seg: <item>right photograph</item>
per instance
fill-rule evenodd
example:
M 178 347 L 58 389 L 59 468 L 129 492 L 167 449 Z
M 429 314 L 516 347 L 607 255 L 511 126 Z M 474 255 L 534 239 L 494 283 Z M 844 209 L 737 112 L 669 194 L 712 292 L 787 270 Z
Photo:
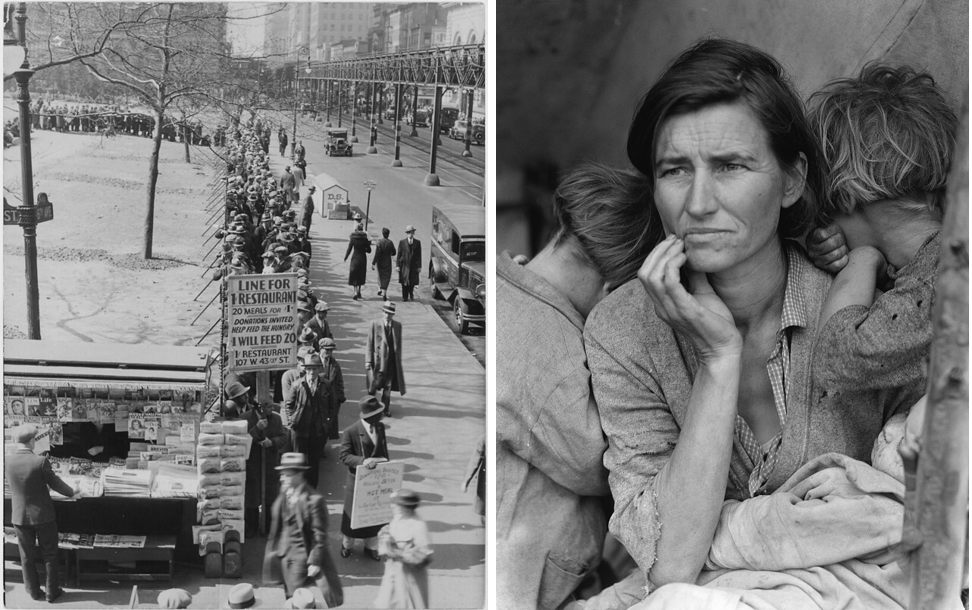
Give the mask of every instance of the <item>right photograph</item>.
M 949 0 L 865 0 L 856 3 L 571 1 L 562 3 L 496 0 L 496 230 L 495 329 L 496 607 L 505 609 L 776 610 L 967 608 L 968 604 L 968 23 L 968 3 Z

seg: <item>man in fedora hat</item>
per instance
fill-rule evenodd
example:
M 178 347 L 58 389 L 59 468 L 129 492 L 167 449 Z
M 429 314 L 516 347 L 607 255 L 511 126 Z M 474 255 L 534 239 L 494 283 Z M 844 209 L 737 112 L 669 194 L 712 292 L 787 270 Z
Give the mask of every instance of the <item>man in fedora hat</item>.
M 306 226 L 301 226 L 297 228 L 297 233 L 296 237 L 290 246 L 292 252 L 298 252 L 305 253 L 309 262 L 312 254 L 312 246 L 307 236 L 310 222 L 308 221 Z
M 323 371 L 323 364 L 319 355 L 314 352 L 304 357 L 304 375 L 284 405 L 291 430 L 292 450 L 307 455 L 308 469 L 304 476 L 313 489 L 317 489 L 320 463 L 328 437 L 327 430 L 328 386 L 320 377 Z
M 276 469 L 280 474 L 280 492 L 271 509 L 271 526 L 268 538 L 263 569 L 264 584 L 278 584 L 283 582 L 286 594 L 289 598 L 300 588 L 313 581 L 320 589 L 329 608 L 343 604 L 343 592 L 336 568 L 327 550 L 327 511 L 324 498 L 306 483 L 303 474 L 308 468 L 305 455 L 299 453 L 285 453 Z
M 277 479 L 272 469 L 279 463 L 279 456 L 286 451 L 290 441 L 289 431 L 285 428 L 280 415 L 274 411 L 270 402 L 257 404 L 243 414 L 247 424 L 247 429 L 253 440 L 250 455 L 246 462 L 245 495 L 245 524 L 248 538 L 256 533 L 261 507 L 265 514 L 276 495 Z
M 383 319 L 372 321 L 367 341 L 365 363 L 370 393 L 377 397 L 380 389 L 385 416 L 390 416 L 390 396 L 392 391 L 397 391 L 403 396 L 406 391 L 402 362 L 402 324 L 393 319 L 397 309 L 394 303 L 386 302 L 383 307 Z
M 319 340 L 320 355 L 324 368 L 320 378 L 328 385 L 328 395 L 327 426 L 329 439 L 339 439 L 338 418 L 340 407 L 346 400 L 345 396 L 343 376 L 340 366 L 333 355 L 336 343 L 332 337 L 324 337 Z
M 313 199 L 313 195 L 316 191 L 316 187 L 312 185 L 308 188 L 308 195 L 304 198 L 300 225 L 307 227 L 308 232 L 309 231 L 313 218 L 313 214 L 315 210 L 315 205 Z
M 344 504 L 341 528 L 342 534 L 342 543 L 341 556 L 346 558 L 351 555 L 355 539 L 364 538 L 365 554 L 379 562 L 377 535 L 384 524 L 355 529 L 351 527 L 351 514 L 354 498 L 355 475 L 359 467 L 373 469 L 380 462 L 388 460 L 388 451 L 384 425 L 381 422 L 384 407 L 372 396 L 366 396 L 359 401 L 359 421 L 342 431 L 341 438 L 341 450 L 339 459 L 349 470 L 346 479 Z
M 422 257 L 421 242 L 414 238 L 416 230 L 414 226 L 408 224 L 405 231 L 407 237 L 399 242 L 396 261 L 399 274 L 399 281 L 402 286 L 403 301 L 414 300 L 414 288 L 419 283 L 422 267 Z

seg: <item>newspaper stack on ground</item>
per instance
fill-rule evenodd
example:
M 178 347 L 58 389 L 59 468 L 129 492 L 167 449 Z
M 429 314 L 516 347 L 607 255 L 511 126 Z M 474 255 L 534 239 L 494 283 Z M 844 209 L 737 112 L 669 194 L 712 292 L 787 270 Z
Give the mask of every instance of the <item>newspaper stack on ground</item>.
M 149 497 L 152 485 L 154 471 L 129 469 L 109 468 L 104 471 L 104 496 L 136 497 Z
M 195 467 L 190 465 L 181 465 L 158 462 L 152 465 L 157 466 L 151 493 L 152 498 L 181 497 L 197 498 L 199 478 Z

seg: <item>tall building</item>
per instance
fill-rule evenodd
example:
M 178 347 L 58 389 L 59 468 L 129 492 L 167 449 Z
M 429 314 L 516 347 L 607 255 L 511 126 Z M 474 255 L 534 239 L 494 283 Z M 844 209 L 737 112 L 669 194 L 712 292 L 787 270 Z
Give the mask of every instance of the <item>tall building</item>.
M 306 48 L 308 53 L 300 58 L 315 61 L 328 61 L 332 44 L 344 41 L 367 41 L 374 13 L 373 3 L 364 2 L 325 2 L 321 3 L 287 3 L 284 9 L 268 18 L 264 46 L 265 52 L 275 65 L 294 62 L 299 49 Z
M 373 53 L 391 53 L 435 47 L 436 32 L 441 38 L 446 28 L 446 17 L 445 4 L 437 3 L 411 3 L 405 4 L 384 3 L 375 5 L 373 25 L 370 34 L 371 49 Z

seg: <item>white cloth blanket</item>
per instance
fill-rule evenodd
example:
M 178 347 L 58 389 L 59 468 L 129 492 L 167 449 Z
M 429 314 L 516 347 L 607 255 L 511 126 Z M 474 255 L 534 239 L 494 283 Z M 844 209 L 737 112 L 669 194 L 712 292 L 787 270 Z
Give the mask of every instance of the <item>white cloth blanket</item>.
M 906 607 L 909 593 L 909 557 L 895 551 L 902 534 L 904 484 L 864 463 L 839 454 L 822 454 L 798 470 L 780 489 L 770 495 L 739 501 L 725 502 L 706 566 L 696 585 L 680 584 L 665 585 L 634 606 L 637 610 L 697 609 L 818 610 L 898 609 Z M 626 585 L 629 595 L 638 585 L 637 576 Z M 626 599 L 624 590 L 610 593 L 612 599 Z

